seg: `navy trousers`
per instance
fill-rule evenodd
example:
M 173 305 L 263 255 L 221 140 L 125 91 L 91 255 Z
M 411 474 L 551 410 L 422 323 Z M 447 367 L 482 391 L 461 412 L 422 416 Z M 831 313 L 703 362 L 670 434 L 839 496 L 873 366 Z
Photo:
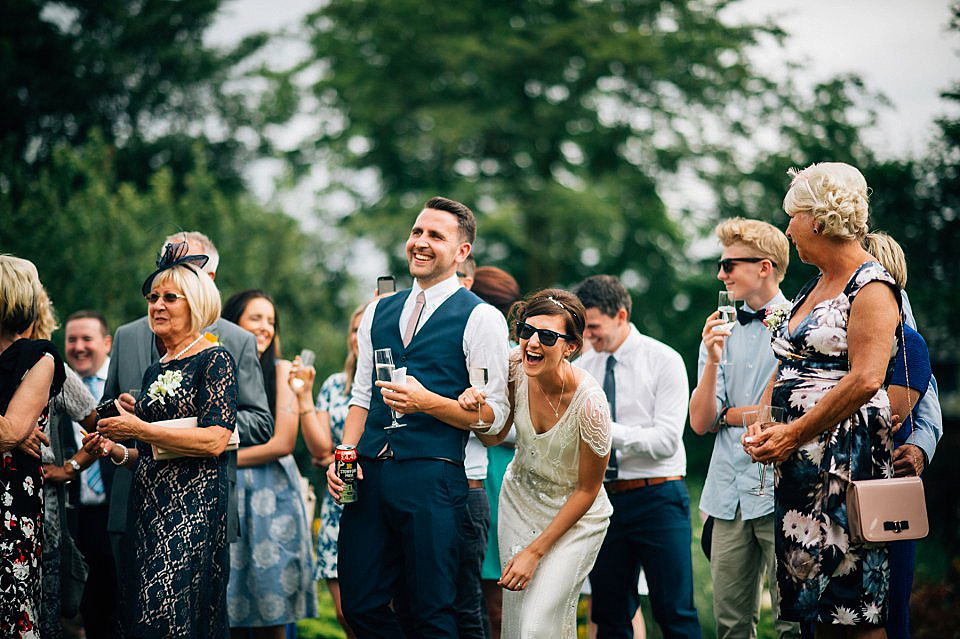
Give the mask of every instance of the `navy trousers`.
M 462 537 L 460 568 L 457 580 L 457 594 L 455 605 L 457 610 L 460 639 L 485 639 L 488 635 L 483 621 L 486 617 L 481 582 L 481 570 L 487 543 L 487 538 L 490 522 L 490 509 L 485 488 L 470 488 L 464 514 Z
M 688 493 L 684 481 L 676 480 L 609 495 L 614 510 L 606 536 L 589 578 L 592 590 L 592 619 L 598 626 L 597 639 L 633 639 L 632 621 L 639 604 L 637 585 L 641 566 L 645 572 L 653 615 L 665 639 L 701 639 L 701 630 L 693 599 L 693 583 L 691 549 L 691 529 Z
M 464 508 L 467 495 L 467 485 L 463 467 L 437 460 L 378 461 L 360 458 L 364 479 L 359 484 L 359 500 L 344 507 L 338 542 L 338 562 L 343 614 L 359 639 L 400 638 L 414 637 L 454 639 L 458 636 L 455 606 L 456 586 Z M 405 612 L 403 622 L 390 606 L 397 599 Z

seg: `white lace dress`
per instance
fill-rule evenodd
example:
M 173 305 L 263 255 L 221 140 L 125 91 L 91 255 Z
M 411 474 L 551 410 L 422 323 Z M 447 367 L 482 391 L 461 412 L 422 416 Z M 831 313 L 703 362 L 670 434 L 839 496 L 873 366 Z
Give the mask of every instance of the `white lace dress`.
M 597 382 L 585 372 L 568 408 L 553 428 L 539 435 L 533 430 L 528 403 L 528 380 L 522 369 L 510 376 L 516 378 L 514 427 L 516 431 L 516 455 L 506 470 L 499 501 L 500 516 L 498 529 L 501 569 L 518 552 L 527 546 L 548 526 L 575 488 L 578 476 L 581 438 L 600 458 L 608 453 L 611 445 L 610 415 L 605 395 Z M 605 535 L 613 509 L 602 486 L 592 506 L 551 548 L 541 560 L 527 588 L 518 592 L 504 590 L 502 633 L 504 639 L 576 639 L 576 610 L 581 586 L 593 565 Z

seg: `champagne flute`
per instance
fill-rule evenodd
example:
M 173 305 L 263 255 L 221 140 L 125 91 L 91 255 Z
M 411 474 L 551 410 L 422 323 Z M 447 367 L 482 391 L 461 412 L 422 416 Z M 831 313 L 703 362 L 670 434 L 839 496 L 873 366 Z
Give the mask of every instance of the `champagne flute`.
M 718 293 L 718 310 L 720 313 L 720 317 L 725 323 L 714 328 L 714 330 L 721 331 L 732 331 L 736 317 L 736 312 L 735 301 L 732 295 L 729 291 L 724 290 Z M 726 338 L 724 343 L 720 360 L 717 364 L 722 365 L 732 364 L 727 358 Z
M 489 378 L 488 367 L 470 366 L 468 370 L 470 386 L 481 392 L 485 391 Z M 487 426 L 482 419 L 481 413 L 482 403 L 478 403 L 478 420 L 474 426 L 481 427 Z
M 313 365 L 315 358 L 315 353 L 309 349 L 304 349 L 299 353 L 300 361 L 300 370 L 306 369 Z M 304 386 L 305 382 L 299 375 L 291 381 L 291 386 L 296 393 L 300 392 Z
M 376 377 L 378 381 L 392 382 L 395 368 L 392 352 L 390 348 L 383 348 L 374 350 Z M 391 409 L 391 423 L 383 428 L 388 429 L 392 429 L 406 426 L 397 421 L 397 415 L 395 411 Z
M 783 423 L 785 418 L 784 408 L 765 405 L 760 405 L 757 411 L 747 411 L 744 415 L 744 424 L 747 428 L 750 435 L 754 435 L 769 427 L 775 423 Z M 759 486 L 748 491 L 751 494 L 757 496 L 764 496 L 768 494 L 765 490 L 765 477 L 767 468 L 769 464 L 761 463 L 759 471 Z

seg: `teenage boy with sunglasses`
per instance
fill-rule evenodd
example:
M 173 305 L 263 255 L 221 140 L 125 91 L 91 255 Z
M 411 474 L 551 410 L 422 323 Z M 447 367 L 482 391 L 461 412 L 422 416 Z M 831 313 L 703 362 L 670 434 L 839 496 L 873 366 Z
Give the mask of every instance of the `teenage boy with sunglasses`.
M 665 638 L 701 639 L 701 631 L 693 599 L 693 588 L 689 499 L 685 484 L 686 460 L 682 440 L 688 393 L 686 370 L 679 354 L 663 343 L 641 334 L 629 320 L 632 299 L 619 279 L 605 274 L 586 278 L 575 291 L 586 309 L 586 328 L 584 335 L 594 349 L 581 357 L 578 364 L 600 382 L 607 397 L 612 419 L 613 448 L 604 485 L 614 509 L 607 533 L 590 576 L 592 592 L 592 619 L 597 625 L 597 639 L 633 638 L 632 621 L 640 603 L 637 587 L 641 566 L 646 575 L 655 619 Z
M 774 501 L 772 480 L 759 496 L 759 466 L 753 463 L 740 444 L 744 413 L 755 409 L 777 365 L 770 345 L 771 333 L 763 323 L 767 309 L 790 306 L 779 288 L 789 262 L 789 244 L 785 235 L 771 224 L 734 217 L 719 224 L 714 230 L 723 248 L 716 275 L 740 306 L 732 330 L 721 330 L 724 321 L 716 311 L 706 318 L 698 362 L 698 383 L 690 398 L 690 424 L 696 434 L 717 433 L 699 509 L 714 519 L 711 548 L 711 566 L 717 639 L 747 638 L 756 636 L 760 590 L 765 572 L 773 599 L 775 626 L 781 638 L 799 636 L 798 625 L 775 620 L 778 607 L 774 544 Z M 719 363 L 726 344 L 726 364 Z

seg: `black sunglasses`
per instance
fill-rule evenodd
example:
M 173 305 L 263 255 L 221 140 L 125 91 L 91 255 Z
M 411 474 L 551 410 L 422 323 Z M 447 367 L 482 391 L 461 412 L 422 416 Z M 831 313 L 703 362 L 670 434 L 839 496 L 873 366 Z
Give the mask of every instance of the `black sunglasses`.
M 532 338 L 533 334 L 537 333 L 539 337 L 539 341 L 546 346 L 551 346 L 555 345 L 558 339 L 562 338 L 566 340 L 574 340 L 572 336 L 545 329 L 538 329 L 522 321 L 518 321 L 516 327 L 518 338 L 526 340 Z
M 152 293 L 145 295 L 145 299 L 151 304 L 155 304 L 162 298 L 166 304 L 173 304 L 179 299 L 185 299 L 185 295 L 169 292 L 162 294 L 162 295 L 153 291 Z
M 740 258 L 733 258 L 719 259 L 717 262 L 718 269 L 722 268 L 724 272 L 728 274 L 733 271 L 736 263 L 739 262 L 755 263 L 765 261 L 769 261 L 775 269 L 777 266 L 776 262 L 768 258 L 760 257 L 742 257 Z

